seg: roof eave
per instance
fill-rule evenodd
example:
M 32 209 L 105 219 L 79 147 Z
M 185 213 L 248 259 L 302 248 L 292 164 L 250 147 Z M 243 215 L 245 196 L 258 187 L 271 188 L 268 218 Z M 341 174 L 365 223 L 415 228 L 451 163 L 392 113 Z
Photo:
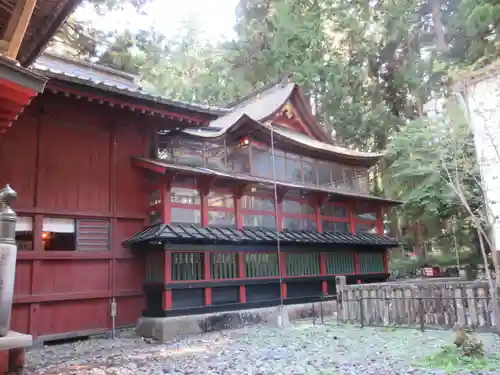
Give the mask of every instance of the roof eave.
M 98 90 L 104 99 L 108 94 L 116 95 L 124 101 L 136 100 L 143 106 L 150 107 L 151 112 L 161 110 L 160 106 L 167 106 L 184 110 L 193 113 L 193 115 L 202 116 L 197 122 L 206 123 L 211 120 L 205 116 L 217 116 L 217 113 L 209 109 L 205 109 L 195 106 L 183 103 L 179 103 L 175 101 L 168 101 L 165 99 L 155 99 L 149 98 L 142 94 L 124 90 L 107 85 L 93 83 L 92 81 L 74 77 L 61 76 L 61 75 L 41 70 L 35 70 L 38 72 L 42 73 L 49 78 L 48 86 L 54 87 L 63 92 L 68 91 L 70 86 L 76 86 L 80 88 Z M 133 102 L 129 104 L 133 107 Z
M 306 185 L 279 181 L 247 175 L 230 171 L 216 171 L 206 167 L 201 168 L 197 166 L 193 166 L 178 164 L 172 164 L 167 161 L 159 160 L 155 160 L 134 156 L 132 159 L 134 164 L 139 167 L 149 170 L 154 173 L 165 174 L 169 172 L 184 173 L 196 176 L 199 175 L 207 175 L 217 178 L 230 179 L 242 184 L 260 184 L 269 186 L 275 184 L 282 187 L 301 190 L 305 190 L 317 193 L 328 194 L 349 198 L 362 200 L 377 201 L 387 206 L 396 206 L 402 204 L 402 201 L 395 200 L 388 198 L 353 192 L 346 191 L 342 189 L 328 189 L 313 185 Z
M 26 57 L 21 56 L 19 60 L 22 66 L 26 67 L 32 64 L 45 48 L 46 46 L 54 36 L 67 19 L 74 11 L 77 7 L 83 0 L 68 0 L 64 6 L 43 36 L 29 53 Z
M 383 152 L 363 155 L 349 155 L 349 153 L 332 152 L 305 145 L 301 142 L 296 141 L 274 131 L 274 136 L 284 141 L 300 147 L 305 147 L 313 151 L 324 158 L 329 159 L 334 159 L 348 162 L 348 164 L 354 164 L 362 166 L 371 167 L 380 161 L 387 153 Z M 194 132 L 181 131 L 175 134 L 180 135 L 189 139 L 201 141 L 214 141 L 221 140 L 227 137 L 229 133 L 235 131 L 245 125 L 249 125 L 253 128 L 262 130 L 268 134 L 270 139 L 272 129 L 270 125 L 267 125 L 253 119 L 247 115 L 242 115 L 237 121 L 230 126 L 213 135 L 207 136 L 203 136 L 203 130 L 197 130 Z M 325 157 L 329 155 L 331 157 Z

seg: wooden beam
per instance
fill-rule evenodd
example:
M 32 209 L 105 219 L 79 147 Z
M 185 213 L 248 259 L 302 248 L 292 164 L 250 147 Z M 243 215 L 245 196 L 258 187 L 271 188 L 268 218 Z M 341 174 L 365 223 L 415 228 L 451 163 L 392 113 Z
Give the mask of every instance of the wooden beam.
M 0 40 L 0 52 L 5 52 L 3 53 L 7 52 L 9 46 L 9 42 L 5 40 Z
M 7 56 L 13 59 L 16 59 L 23 39 L 36 4 L 36 0 L 19 0 L 17 3 L 10 20 L 4 38 L 10 42 L 8 47 Z M 22 8 L 22 10 L 18 11 L 18 7 Z M 9 27 L 12 22 L 14 26 Z M 8 31 L 12 35 L 7 35 Z
M 27 0 L 17 0 L 14 5 L 12 9 L 8 23 L 3 35 L 3 39 L 9 44 L 11 41 L 14 34 L 15 29 L 19 22 L 22 11 L 24 9 L 25 1 Z

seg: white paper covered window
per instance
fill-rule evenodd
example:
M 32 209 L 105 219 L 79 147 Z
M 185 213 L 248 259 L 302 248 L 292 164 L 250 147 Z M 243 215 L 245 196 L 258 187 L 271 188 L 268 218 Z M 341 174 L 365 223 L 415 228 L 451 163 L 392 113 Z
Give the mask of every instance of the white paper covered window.
M 75 233 L 75 219 L 55 218 L 44 218 L 43 225 L 43 232 L 66 233 Z

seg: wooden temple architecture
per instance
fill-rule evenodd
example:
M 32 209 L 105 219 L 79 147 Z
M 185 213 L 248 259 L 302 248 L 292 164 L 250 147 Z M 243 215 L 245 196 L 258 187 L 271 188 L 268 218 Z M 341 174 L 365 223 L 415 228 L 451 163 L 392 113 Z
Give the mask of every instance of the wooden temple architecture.
M 346 275 L 349 283 L 383 281 L 389 276 L 387 250 L 398 243 L 384 235 L 383 212 L 398 202 L 369 194 L 369 171 L 384 155 L 340 148 L 317 122 L 301 89 L 289 78 L 279 80 L 226 107 L 219 108 L 172 100 L 146 93 L 133 76 L 104 67 L 51 54 L 38 55 L 47 38 L 52 35 L 77 1 L 39 1 L 31 22 L 47 22 L 32 30 L 46 30 L 45 34 L 33 31 L 21 44 L 18 55 L 0 58 L 0 84 L 9 89 L 0 89 L 0 184 L 9 183 L 19 194 L 14 206 L 18 216 L 16 239 L 18 247 L 12 329 L 46 340 L 86 335 L 135 324 L 139 316 L 162 317 L 265 306 L 301 303 L 335 295 L 335 275 Z M 43 6 L 57 3 L 59 11 L 50 12 Z M 0 13 L 0 31 L 7 17 Z

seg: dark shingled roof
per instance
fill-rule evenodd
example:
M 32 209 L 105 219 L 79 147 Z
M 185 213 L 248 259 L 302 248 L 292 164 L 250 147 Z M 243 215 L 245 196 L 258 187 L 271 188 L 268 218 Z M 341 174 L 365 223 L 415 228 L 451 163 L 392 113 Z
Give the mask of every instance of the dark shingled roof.
M 155 104 L 172 106 L 198 112 L 217 116 L 229 110 L 201 104 L 185 102 L 164 97 L 146 92 L 138 82 L 138 78 L 130 74 L 89 62 L 70 58 L 53 53 L 46 52 L 35 61 L 33 68 L 42 74 L 50 78 L 66 82 L 90 87 L 112 93 L 126 96 L 132 98 L 147 101 Z
M 128 246 L 144 244 L 210 244 L 259 245 L 275 245 L 277 241 L 276 231 L 268 228 L 246 228 L 239 230 L 228 228 L 203 228 L 192 226 L 157 224 L 146 229 L 136 234 L 123 243 Z M 362 233 L 356 234 L 336 232 L 324 232 L 284 230 L 279 232 L 280 244 L 284 246 L 303 246 L 308 247 L 316 245 L 355 245 L 376 248 L 395 247 L 399 245 L 398 241 L 389 237 L 374 234 Z

